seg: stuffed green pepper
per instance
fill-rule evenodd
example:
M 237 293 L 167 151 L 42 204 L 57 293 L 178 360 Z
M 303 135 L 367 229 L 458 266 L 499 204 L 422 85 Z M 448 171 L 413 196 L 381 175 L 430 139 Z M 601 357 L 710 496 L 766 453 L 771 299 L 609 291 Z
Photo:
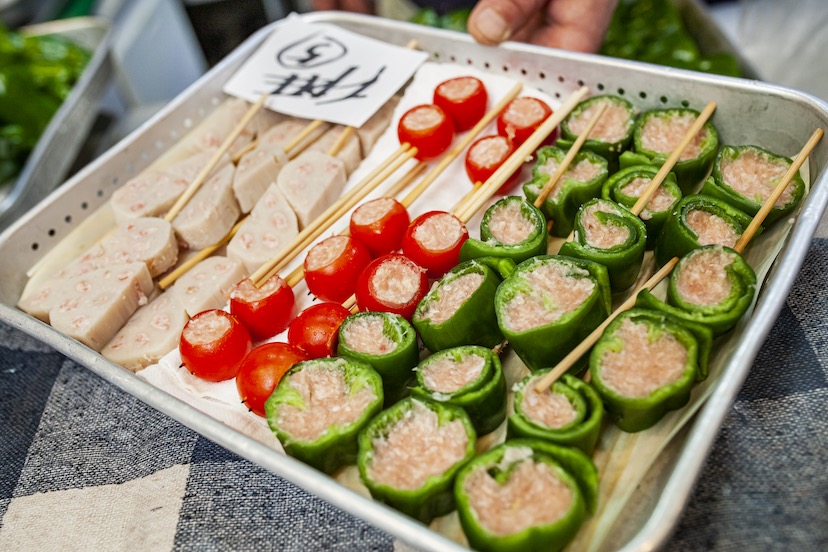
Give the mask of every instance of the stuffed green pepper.
M 566 373 L 550 387 L 540 392 L 535 387 L 542 377 L 552 369 L 546 369 L 528 375 L 515 385 L 514 414 L 509 416 L 507 438 L 536 438 L 564 445 L 576 447 L 588 455 L 592 454 L 598 439 L 603 417 L 604 408 L 600 398 L 594 389 L 589 384 L 578 378 Z
M 503 334 L 526 366 L 533 371 L 556 364 L 590 333 L 610 312 L 611 304 L 609 280 L 606 268 L 598 263 L 561 256 L 539 256 L 521 263 L 516 269 L 498 288 L 495 297 L 495 306 L 498 323 Z
M 446 404 L 407 398 L 376 416 L 359 436 L 359 454 L 357 463 L 361 478 L 373 497 L 426 524 L 436 517 L 446 514 L 454 509 L 453 483 L 458 470 L 474 455 L 476 435 L 469 417 L 463 409 Z
M 528 439 L 521 439 L 507 442 L 473 459 L 459 473 L 454 487 L 459 517 L 465 534 L 474 549 L 486 552 L 507 551 L 511 552 L 558 551 L 573 539 L 588 514 L 594 512 L 598 485 L 596 469 L 591 460 L 579 450 Z
M 516 263 L 547 252 L 548 237 L 545 218 L 541 211 L 523 198 L 516 196 L 508 196 L 499 200 L 485 211 L 480 226 L 480 240 L 472 238 L 465 241 L 460 252 L 460 260 L 464 261 L 485 256 L 511 259 Z
M 498 325 L 494 305 L 495 293 L 503 278 L 514 270 L 515 264 L 509 259 L 481 258 L 461 263 L 442 277 L 419 303 L 412 318 L 412 322 L 426 347 L 432 352 L 466 344 L 493 347 L 503 340 L 503 335 Z
M 478 346 L 462 346 L 440 351 L 423 360 L 417 368 L 417 384 L 412 389 L 412 396 L 461 407 L 467 412 L 478 435 L 485 435 L 496 429 L 506 418 L 506 399 L 507 393 L 506 382 L 499 358 L 491 349 Z
M 754 271 L 744 259 L 733 249 L 718 245 L 707 245 L 691 251 L 681 259 L 671 274 L 668 287 L 666 304 L 644 289 L 638 295 L 637 306 L 665 312 L 679 319 L 701 324 L 709 328 L 716 337 L 731 329 L 745 313 L 752 303 L 755 293 L 757 281 Z
M 608 165 L 606 159 L 590 151 L 582 151 L 577 154 L 541 207 L 541 210 L 547 218 L 553 221 L 551 234 L 558 237 L 567 237 L 573 228 L 575 213 L 582 203 L 592 198 L 599 196 L 602 186 L 608 175 Z M 533 168 L 532 179 L 522 186 L 526 197 L 533 204 L 566 155 L 565 151 L 555 147 L 547 146 L 538 150 L 536 163 Z
M 707 195 L 695 194 L 683 198 L 672 210 L 657 241 L 654 258 L 660 267 L 674 257 L 682 257 L 690 251 L 700 246 L 715 244 L 733 247 L 743 232 L 751 222 L 751 217 L 723 201 Z
M 584 143 L 582 149 L 594 152 L 608 160 L 610 171 L 617 171 L 619 155 L 630 147 L 637 112 L 633 105 L 622 97 L 610 95 L 598 95 L 583 101 L 575 107 L 568 117 L 560 124 L 561 135 L 556 144 L 560 148 L 568 150 L 586 128 L 588 124 L 601 105 L 606 105 L 606 109 Z
M 670 108 L 653 110 L 641 114 L 636 122 L 633 135 L 634 151 L 650 161 L 650 163 L 660 167 L 668 158 L 701 113 L 688 108 Z M 708 174 L 713 165 L 719 145 L 718 133 L 711 121 L 707 121 L 681 154 L 672 171 L 676 176 L 678 184 L 684 195 L 690 194 Z
M 602 197 L 620 204 L 631 209 L 658 172 L 658 168 L 651 165 L 632 165 L 622 169 L 608 178 L 602 189 Z M 682 198 L 682 193 L 677 184 L 673 173 L 669 173 L 639 215 L 646 227 L 647 235 L 646 249 L 653 248 L 672 207 Z M 622 158 L 629 152 L 624 152 Z
M 713 179 L 706 182 L 702 192 L 709 195 L 720 198 L 740 210 L 752 216 L 758 212 L 762 205 L 770 196 L 776 185 L 791 165 L 791 159 L 775 154 L 756 146 L 724 146 L 718 156 L 713 173 Z M 805 184 L 798 173 L 785 190 L 767 217 L 766 222 L 769 224 L 793 211 L 805 194 Z
M 341 466 L 355 462 L 357 452 L 357 435 L 381 409 L 383 402 L 382 379 L 370 365 L 357 360 L 340 358 L 322 358 L 299 363 L 291 368 L 265 403 L 266 419 L 271 429 L 282 444 L 287 453 L 326 473 L 331 473 Z
M 694 382 L 703 380 L 707 374 L 707 360 L 712 340 L 710 330 L 701 326 L 689 324 L 660 312 L 635 308 L 622 313 L 608 326 L 590 354 L 589 364 L 593 386 L 601 397 L 612 420 L 622 431 L 635 432 L 649 428 L 656 423 L 669 411 L 679 409 L 688 402 Z
M 558 254 L 596 262 L 604 265 L 607 269 L 612 291 L 619 292 L 628 289 L 635 281 L 640 271 L 646 247 L 646 227 L 640 218 L 634 215 L 621 205 L 605 199 L 593 199 L 586 203 L 579 209 L 576 219 L 573 240 L 562 244 Z
M 407 385 L 414 375 L 413 370 L 419 361 L 419 354 L 416 332 L 409 322 L 399 315 L 385 312 L 363 311 L 350 316 L 343 321 L 338 332 L 338 355 L 368 363 L 378 372 L 382 379 L 385 404 L 390 405 L 408 394 Z

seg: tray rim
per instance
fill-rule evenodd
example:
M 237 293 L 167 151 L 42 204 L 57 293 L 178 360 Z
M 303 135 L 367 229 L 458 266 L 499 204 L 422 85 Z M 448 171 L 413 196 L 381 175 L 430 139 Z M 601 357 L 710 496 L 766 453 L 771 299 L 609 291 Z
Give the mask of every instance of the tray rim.
M 199 433 L 245 458 L 282 476 L 311 493 L 411 544 L 437 550 L 466 550 L 462 546 L 383 504 L 364 497 L 337 483 L 333 479 L 234 430 L 105 359 L 100 355 L 13 307 L 0 303 L 0 319 L 47 344 L 88 368 L 104 379 Z M 673 530 L 726 414 L 768 332 L 773 325 L 806 255 L 828 199 L 828 187 L 814 185 L 787 241 L 786 247 L 768 277 L 754 315 L 757 319 L 756 330 L 742 339 L 731 362 L 739 361 L 746 364 L 734 378 L 730 366 L 715 384 L 714 392 L 694 417 L 685 450 L 692 444 L 704 445 L 701 454 L 681 454 L 666 483 L 652 515 L 623 549 L 628 550 L 647 550 L 662 546 Z M 84 169 L 0 234 L 0 245 L 12 237 L 15 232 L 36 218 L 42 210 L 72 189 L 73 185 L 94 172 L 97 166 L 116 156 L 146 130 L 191 98 L 204 83 L 240 56 L 245 56 L 272 31 L 278 22 L 257 31 L 245 43 L 197 81 L 141 127 Z M 735 83 L 740 86 L 758 86 L 779 96 L 805 101 L 828 118 L 828 105 L 813 96 L 787 88 L 741 79 L 713 76 L 611 58 L 601 58 L 605 64 L 656 73 L 663 77 L 666 73 L 702 81 Z M 303 16 L 306 21 L 367 23 L 377 18 L 333 12 Z M 509 43 L 505 47 L 513 51 L 549 54 L 549 49 L 529 45 Z M 415 26 L 418 33 L 452 36 L 471 43 L 471 39 L 458 33 Z M 595 61 L 592 55 L 566 52 L 567 58 Z M 679 503 L 667 493 L 667 489 L 682 494 Z M 828 175 L 823 174 L 812 181 L 828 180 Z

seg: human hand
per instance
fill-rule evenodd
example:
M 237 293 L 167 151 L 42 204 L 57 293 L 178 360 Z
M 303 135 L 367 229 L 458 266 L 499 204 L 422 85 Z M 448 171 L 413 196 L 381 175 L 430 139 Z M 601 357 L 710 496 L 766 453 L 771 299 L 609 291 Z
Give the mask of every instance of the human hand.
M 545 46 L 592 53 L 598 52 L 613 13 L 617 0 L 479 0 L 468 19 L 468 31 L 481 44 L 495 45 L 506 40 L 520 41 Z

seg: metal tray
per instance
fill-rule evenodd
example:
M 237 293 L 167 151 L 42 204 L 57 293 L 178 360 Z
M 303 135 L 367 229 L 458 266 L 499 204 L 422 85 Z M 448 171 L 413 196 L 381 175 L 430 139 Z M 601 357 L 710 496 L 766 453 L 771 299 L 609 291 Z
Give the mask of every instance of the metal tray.
M 0 191 L 0 231 L 39 202 L 64 181 L 96 117 L 100 100 L 113 72 L 109 51 L 109 25 L 103 18 L 81 17 L 35 25 L 30 28 L 40 34 L 59 34 L 92 51 L 93 55 L 69 95 L 55 114 L 43 133 L 21 172 L 12 184 L 3 184 L 4 191 Z
M 88 166 L 0 236 L 0 319 L 56 348 L 120 388 L 230 450 L 282 476 L 314 494 L 424 550 L 462 550 L 461 546 L 390 508 L 352 492 L 316 470 L 271 449 L 209 417 L 14 308 L 26 282 L 26 271 L 71 231 L 83 232 L 83 220 L 91 211 L 104 204 L 114 189 L 147 165 L 220 102 L 222 84 L 271 31 L 265 27 L 138 130 Z M 715 118 L 723 143 L 756 143 L 790 154 L 799 150 L 816 126 L 828 127 L 828 104 L 796 91 L 752 81 L 726 78 L 520 44 L 509 44 L 496 48 L 480 46 L 462 34 L 350 14 L 327 13 L 304 16 L 307 21 L 332 23 L 391 43 L 404 44 L 414 37 L 434 60 L 451 61 L 495 73 L 511 75 L 554 96 L 561 97 L 585 84 L 595 92 L 610 92 L 626 96 L 643 108 L 682 104 L 701 106 L 713 98 L 720 105 Z M 828 143 L 822 141 L 811 156 L 808 165 L 813 189 L 798 214 L 780 255 L 766 281 L 750 321 L 737 330 L 738 345 L 714 387 L 713 394 L 683 431 L 669 443 L 619 521 L 610 548 L 647 551 L 664 544 L 676 523 L 723 420 L 756 355 L 779 312 L 805 256 L 828 199 Z

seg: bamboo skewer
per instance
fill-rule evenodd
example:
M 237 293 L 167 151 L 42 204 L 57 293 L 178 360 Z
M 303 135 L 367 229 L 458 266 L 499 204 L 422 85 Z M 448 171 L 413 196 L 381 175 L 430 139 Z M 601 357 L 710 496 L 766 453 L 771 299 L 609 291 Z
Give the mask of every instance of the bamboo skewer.
M 255 104 L 251 106 L 234 129 L 227 137 L 205 166 L 201 170 L 185 191 L 178 199 L 173 206 L 167 213 L 164 218 L 167 222 L 171 222 L 177 216 L 187 203 L 196 193 L 223 156 L 231 146 L 248 124 L 261 108 L 268 97 L 270 93 L 264 93 Z
M 586 338 L 557 364 L 553 369 L 536 383 L 535 389 L 540 393 L 549 387 L 575 364 L 599 339 L 608 325 L 621 313 L 632 308 L 635 304 L 638 294 L 644 289 L 651 290 L 659 283 L 668 276 L 679 261 L 679 257 L 673 257 L 642 286 L 638 289 Z M 782 194 L 824 134 L 822 129 L 817 129 L 813 134 L 794 160 L 769 197 L 764 203 L 733 248 L 738 254 L 742 253 Z
M 502 164 L 482 186 L 480 190 L 476 191 L 474 197 L 453 214 L 465 224 L 480 209 L 503 183 L 524 163 L 525 159 L 533 153 L 547 137 L 585 96 L 590 90 L 584 86 L 571 94 L 555 112 L 546 119 L 524 143 Z
M 331 157 L 336 157 L 347 142 L 348 140 L 353 134 L 355 130 L 353 126 L 346 126 L 339 137 L 330 149 L 328 153 Z
M 541 191 L 535 201 L 534 206 L 540 209 L 548 197 L 554 190 L 557 184 L 570 165 L 581 148 L 607 108 L 608 103 L 602 103 L 597 111 L 589 121 L 586 128 L 578 137 L 574 143 L 570 148 L 562 161 Z

